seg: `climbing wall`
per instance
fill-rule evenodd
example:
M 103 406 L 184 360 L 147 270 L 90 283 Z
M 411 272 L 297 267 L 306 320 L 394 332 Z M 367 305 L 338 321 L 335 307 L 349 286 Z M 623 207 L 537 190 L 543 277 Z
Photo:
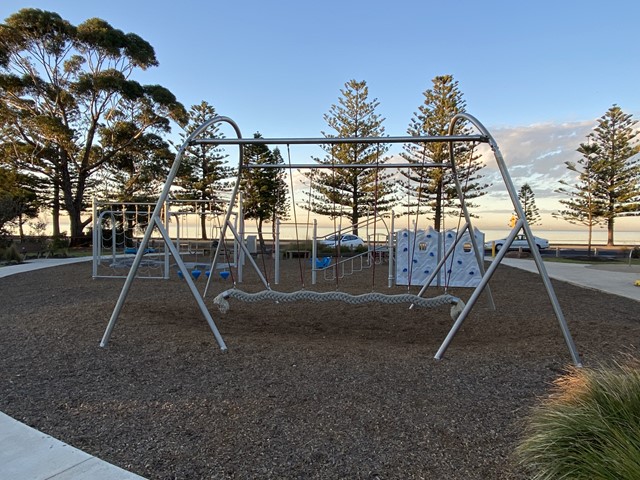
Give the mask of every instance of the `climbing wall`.
M 443 255 L 456 239 L 456 230 L 447 230 L 443 234 L 430 227 L 428 230 L 402 230 L 397 233 L 396 256 L 396 285 L 412 285 L 423 286 L 436 267 L 439 261 L 438 245 L 440 245 L 440 255 Z M 467 230 L 457 245 L 454 251 L 447 260 L 445 265 L 434 279 L 430 285 L 444 285 L 464 287 L 475 287 L 480 283 L 481 275 L 471 244 L 469 232 Z M 474 233 L 478 247 L 483 248 L 484 242 L 484 234 L 476 229 Z

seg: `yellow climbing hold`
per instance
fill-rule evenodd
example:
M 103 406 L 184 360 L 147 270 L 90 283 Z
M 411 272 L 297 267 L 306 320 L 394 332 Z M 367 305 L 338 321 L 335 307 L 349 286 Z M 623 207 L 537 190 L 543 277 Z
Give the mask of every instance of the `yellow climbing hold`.
M 640 279 L 638 280 L 636 280 L 634 284 L 636 286 L 640 287 Z

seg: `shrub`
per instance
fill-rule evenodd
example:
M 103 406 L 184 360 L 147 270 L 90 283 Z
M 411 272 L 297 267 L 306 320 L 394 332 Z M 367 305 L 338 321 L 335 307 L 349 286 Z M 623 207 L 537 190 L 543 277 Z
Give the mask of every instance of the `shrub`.
M 552 394 L 535 407 L 528 420 L 524 438 L 516 449 L 516 457 L 530 474 L 532 479 L 605 479 L 628 480 L 640 478 L 640 365 L 635 361 L 627 365 L 618 365 L 593 369 L 573 369 L 555 381 Z
M 11 244 L 7 249 L 6 247 L 4 254 L 4 258 L 7 262 L 12 263 L 20 263 L 22 260 L 22 258 L 15 244 Z

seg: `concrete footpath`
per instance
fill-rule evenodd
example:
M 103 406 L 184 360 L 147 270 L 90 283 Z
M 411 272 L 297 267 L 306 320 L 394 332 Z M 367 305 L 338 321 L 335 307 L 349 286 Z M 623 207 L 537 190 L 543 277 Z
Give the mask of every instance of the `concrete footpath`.
M 92 456 L 38 431 L 0 412 L 0 480 L 131 480 L 143 480 L 143 478 Z M 545 266 L 550 277 L 580 286 L 629 298 L 640 302 L 640 287 L 634 286 L 634 282 L 640 278 L 640 266 L 616 265 L 592 265 L 565 263 L 545 262 Z M 24 272 L 67 264 L 92 260 L 90 257 L 67 259 L 47 259 L 33 260 L 24 264 L 0 268 L 0 278 Z M 537 268 L 533 259 L 519 259 L 505 258 L 501 264 L 537 273 Z
M 583 264 L 556 262 L 544 262 L 548 275 L 552 278 L 579 286 L 596 290 L 640 301 L 640 287 L 634 285 L 635 281 L 640 279 L 640 265 L 616 264 Z M 537 267 L 533 259 L 524 259 L 504 258 L 501 264 L 537 273 Z
M 0 412 L 0 480 L 144 480 L 144 478 L 97 458 L 30 427 Z M 42 259 L 30 260 L 23 264 L 4 267 L 0 268 L 0 278 L 25 272 L 74 263 L 91 261 L 91 256 L 65 259 Z

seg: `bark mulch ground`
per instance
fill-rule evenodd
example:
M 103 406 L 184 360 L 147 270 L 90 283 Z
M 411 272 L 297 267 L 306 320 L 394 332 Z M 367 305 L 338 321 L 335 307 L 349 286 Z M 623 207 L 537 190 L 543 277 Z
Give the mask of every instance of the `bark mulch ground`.
M 89 263 L 35 271 L 0 279 L 0 411 L 98 457 L 146 477 L 156 479 L 240 479 L 263 478 L 312 479 L 525 479 L 511 457 L 528 410 L 572 361 L 539 276 L 501 265 L 490 284 L 498 310 L 492 311 L 482 298 L 440 362 L 432 359 L 452 324 L 447 307 L 428 310 L 376 304 L 356 306 L 336 303 L 246 304 L 231 300 L 231 311 L 222 317 L 206 299 L 230 350 L 222 353 L 184 282 L 176 278 L 166 281 L 136 280 L 106 349 L 98 346 L 124 281 L 120 280 L 92 280 Z M 595 364 L 638 352 L 640 326 L 637 302 L 554 281 L 554 287 L 585 365 Z M 368 292 L 375 277 L 378 291 L 388 293 L 381 267 L 377 278 L 365 271 L 340 281 L 340 290 Z M 291 260 L 279 290 L 299 289 L 297 262 Z M 217 293 L 231 284 L 215 277 L 212 288 Z M 459 288 L 452 293 L 466 299 L 471 291 Z M 245 288 L 256 290 L 255 279 L 248 275 Z

